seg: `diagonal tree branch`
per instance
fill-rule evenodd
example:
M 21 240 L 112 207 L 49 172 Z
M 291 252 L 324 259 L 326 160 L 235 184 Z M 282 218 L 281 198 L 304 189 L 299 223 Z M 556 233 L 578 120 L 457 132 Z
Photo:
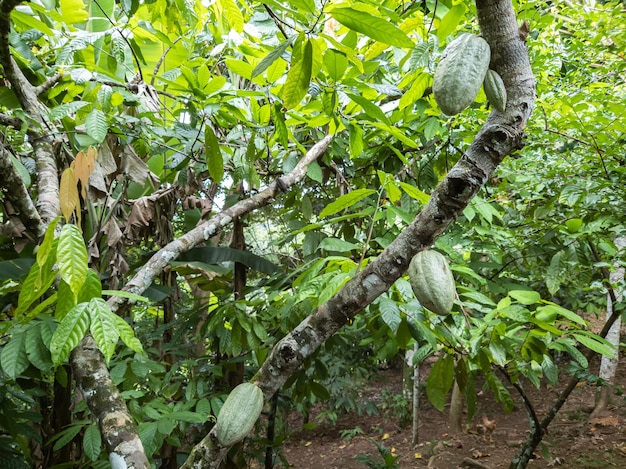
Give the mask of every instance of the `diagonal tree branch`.
M 15 215 L 29 232 L 34 234 L 33 238 L 37 239 L 43 235 L 45 231 L 45 227 L 22 179 L 11 160 L 9 153 L 4 144 L 0 143 L 0 177 L 3 182 L 3 196 L 5 200 L 11 204 L 16 213 Z
M 326 136 L 312 147 L 298 163 L 290 173 L 277 179 L 264 190 L 247 199 L 242 200 L 231 207 L 214 216 L 165 246 L 152 256 L 150 260 L 142 267 L 126 285 L 122 290 L 140 295 L 148 288 L 156 277 L 174 260 L 182 253 L 188 251 L 200 243 L 219 234 L 224 227 L 231 223 L 234 219 L 270 203 L 276 196 L 278 192 L 283 192 L 305 177 L 308 166 L 325 152 L 330 144 L 333 136 Z M 128 299 L 119 297 L 112 297 L 108 302 L 112 309 L 116 312 Z
M 509 97 L 505 113 L 493 111 L 467 151 L 434 191 L 429 202 L 410 225 L 372 262 L 362 271 L 358 273 L 332 298 L 318 308 L 275 345 L 267 360 L 251 381 L 262 389 L 266 398 L 270 398 L 320 345 L 389 288 L 407 269 L 411 259 L 417 252 L 431 245 L 458 216 L 489 178 L 497 166 L 505 157 L 523 146 L 523 131 L 534 106 L 535 82 L 530 65 L 527 48 L 519 33 L 514 10 L 510 0 L 484 0 L 476 2 L 478 16 L 483 36 L 491 46 L 493 67 L 502 75 Z M 182 468 L 217 467 L 225 450 L 219 443 L 213 429 L 193 450 Z

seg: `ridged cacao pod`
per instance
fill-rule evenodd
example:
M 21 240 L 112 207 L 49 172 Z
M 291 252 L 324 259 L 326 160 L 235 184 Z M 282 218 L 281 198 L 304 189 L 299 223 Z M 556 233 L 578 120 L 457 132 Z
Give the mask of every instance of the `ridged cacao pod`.
M 251 383 L 246 382 L 235 387 L 228 396 L 221 409 L 217 418 L 215 431 L 219 443 L 224 446 L 230 446 L 244 439 L 252 429 L 262 410 L 264 400 L 263 393 L 259 387 Z
M 434 97 L 441 110 L 448 115 L 456 115 L 472 103 L 478 93 L 483 82 L 490 63 L 490 47 L 484 39 L 475 35 L 466 33 L 461 35 L 450 43 L 444 52 L 435 72 L 433 86 Z
M 451 312 L 456 295 L 455 280 L 445 257 L 437 251 L 426 250 L 420 252 L 413 257 L 409 266 L 408 273 L 411 285 L 417 299 L 427 309 L 439 315 L 447 315 Z
M 484 90 L 487 97 L 492 106 L 499 111 L 504 112 L 507 100 L 507 92 L 503 81 L 499 74 L 495 71 L 490 69 L 486 73 L 483 85 Z

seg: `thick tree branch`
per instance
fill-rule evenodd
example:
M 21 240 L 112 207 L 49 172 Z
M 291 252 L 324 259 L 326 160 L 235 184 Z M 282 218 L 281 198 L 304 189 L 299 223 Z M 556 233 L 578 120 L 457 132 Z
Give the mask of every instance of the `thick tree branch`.
M 0 177 L 3 181 L 2 196 L 5 202 L 10 203 L 14 214 L 7 213 L 7 208 L 5 204 L 5 215 L 17 217 L 28 231 L 34 234 L 33 238 L 37 239 L 45 233 L 45 227 L 22 179 L 12 162 L 8 151 L 1 142 L 0 145 Z
M 525 43 L 520 37 L 514 11 L 510 0 L 477 1 L 478 15 L 483 35 L 490 45 L 496 66 L 504 80 L 509 98 L 505 112 L 493 111 L 467 151 L 433 192 L 429 202 L 410 225 L 373 261 L 362 271 L 356 274 L 334 297 L 319 307 L 290 333 L 278 342 L 261 368 L 251 381 L 261 387 L 266 397 L 270 398 L 320 345 L 389 288 L 407 269 L 411 259 L 417 252 L 431 245 L 459 215 L 489 178 L 499 163 L 509 154 L 522 148 L 523 131 L 534 106 L 535 84 Z M 216 436 L 212 430 L 193 450 L 183 468 L 214 467 L 223 449 L 216 444 Z
M 113 467 L 123 467 L 129 469 L 149 469 L 150 465 L 145 455 L 144 449 L 133 420 L 120 393 L 111 379 L 103 357 L 92 337 L 88 335 L 72 353 L 70 361 L 75 378 L 87 403 L 99 426 L 104 438 L 110 461 Z
M 11 87 L 25 113 L 42 128 L 47 126 L 44 116 L 45 109 L 38 99 L 38 90 L 30 83 L 14 60 L 11 54 L 9 36 L 11 28 L 10 16 L 13 9 L 23 1 L 21 0 L 3 0 L 0 6 L 0 63 L 3 68 L 5 78 L 11 83 Z M 38 186 L 39 190 L 37 205 L 42 220 L 48 225 L 60 212 L 59 201 L 59 183 L 51 136 L 42 135 L 32 141 L 32 145 L 38 169 Z

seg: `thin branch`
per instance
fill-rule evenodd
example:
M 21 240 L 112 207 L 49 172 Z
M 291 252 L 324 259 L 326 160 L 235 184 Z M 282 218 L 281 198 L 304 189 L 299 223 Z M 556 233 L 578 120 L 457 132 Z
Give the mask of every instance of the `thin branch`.
M 286 39 L 288 39 L 288 36 L 283 28 L 282 24 L 283 24 L 288 27 L 293 28 L 293 27 L 285 22 L 279 18 L 267 4 L 263 3 L 263 5 L 265 9 L 274 22 L 277 27 L 285 38 Z
M 5 127 L 11 127 L 18 130 L 22 128 L 23 122 L 21 119 L 14 117 L 8 115 L 3 113 L 0 113 L 0 125 L 4 126 Z
M 35 87 L 35 92 L 38 96 L 46 92 L 60 81 L 63 76 L 62 73 L 57 73 L 49 78 L 43 83 Z
M 151 86 L 154 86 L 154 84 L 158 71 L 160 68 L 166 56 L 170 51 L 173 45 L 174 45 L 183 38 L 179 37 L 172 42 L 172 46 L 168 46 L 162 54 L 161 56 L 155 65 L 150 83 Z

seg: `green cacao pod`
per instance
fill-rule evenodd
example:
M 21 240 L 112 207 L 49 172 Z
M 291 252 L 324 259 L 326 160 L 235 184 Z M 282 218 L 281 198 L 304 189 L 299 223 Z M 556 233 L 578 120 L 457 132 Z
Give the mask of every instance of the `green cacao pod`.
M 246 382 L 235 387 L 228 396 L 221 409 L 217 418 L 216 426 L 215 430 L 218 441 L 223 446 L 230 446 L 244 439 L 252 429 L 262 410 L 264 399 L 263 393 L 259 387 L 251 383 Z
M 462 34 L 448 45 L 435 71 L 433 86 L 434 97 L 441 110 L 448 115 L 456 115 L 472 103 L 478 93 L 483 82 L 490 63 L 490 48 L 487 42 L 482 38 L 472 34 Z
M 418 300 L 424 307 L 437 314 L 445 316 L 451 312 L 456 295 L 455 280 L 445 257 L 437 251 L 425 250 L 415 255 L 411 261 L 408 271 L 410 282 L 413 290 Z
M 506 89 L 503 81 L 499 74 L 495 71 L 490 69 L 486 73 L 483 85 L 484 90 L 487 97 L 492 106 L 499 111 L 504 112 L 506 107 L 507 95 Z

